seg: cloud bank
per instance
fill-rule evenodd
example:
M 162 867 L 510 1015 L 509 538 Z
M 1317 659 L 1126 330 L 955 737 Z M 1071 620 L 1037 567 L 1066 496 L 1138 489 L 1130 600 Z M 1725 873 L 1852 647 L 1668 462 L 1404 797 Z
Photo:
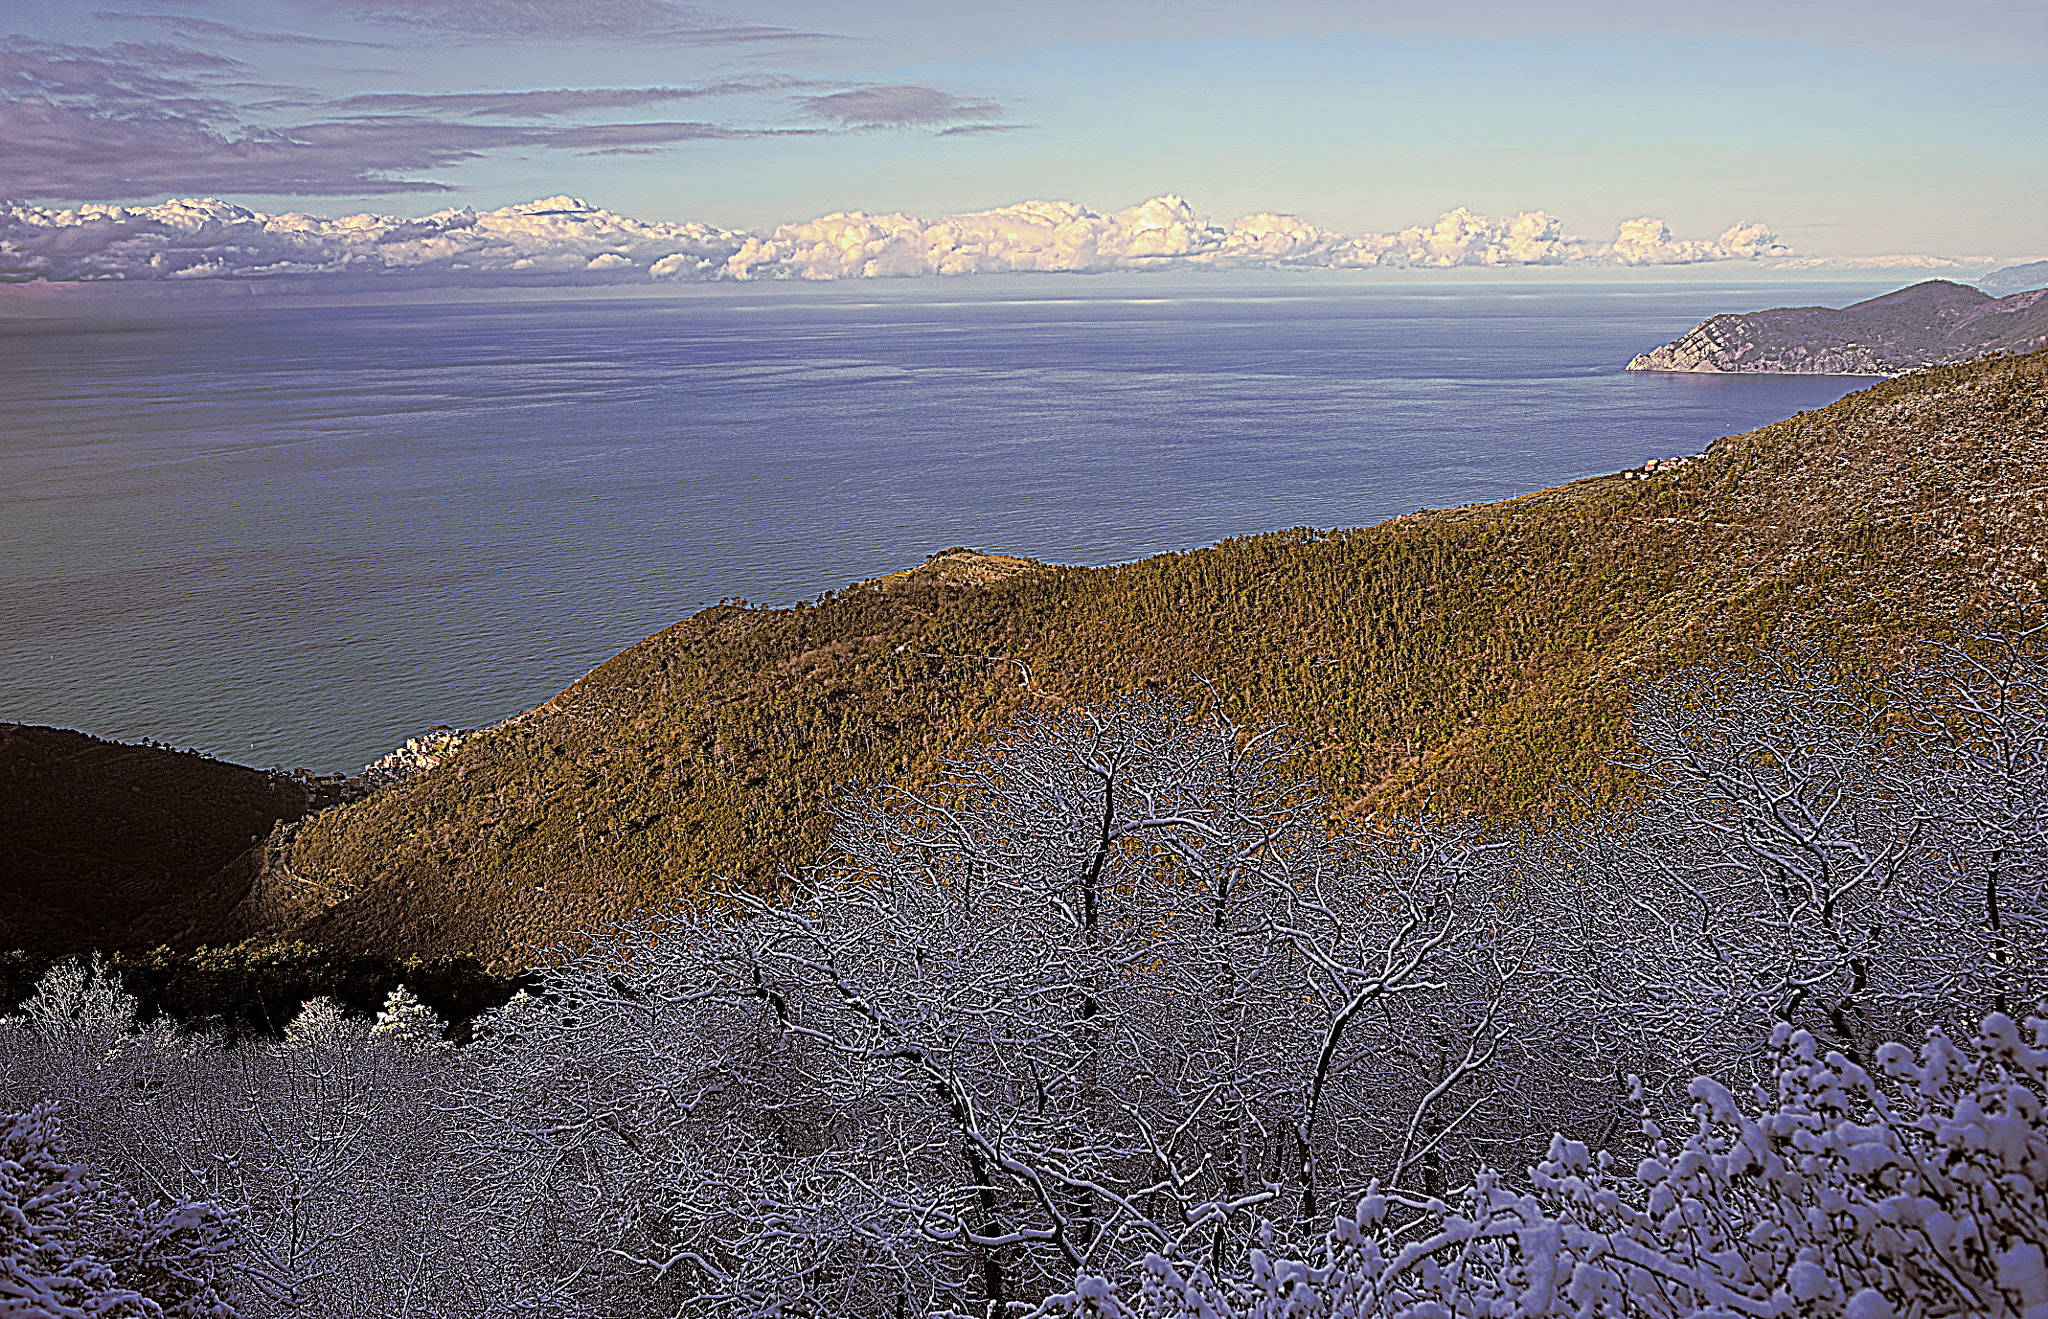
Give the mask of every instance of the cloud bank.
M 210 198 L 139 207 L 101 205 L 62 210 L 0 204 L 0 281 L 142 281 L 427 274 L 456 283 L 502 283 L 542 277 L 629 281 L 831 280 L 1027 272 L 1091 273 L 1138 269 L 1429 268 L 1551 266 L 1663 266 L 1790 257 L 1764 224 L 1740 222 L 1712 240 L 1679 240 L 1655 217 L 1630 220 L 1605 244 L 1569 236 L 1560 220 L 1539 210 L 1494 220 L 1457 208 L 1432 223 L 1395 232 L 1344 236 L 1291 216 L 1255 213 L 1223 226 L 1207 222 L 1182 197 L 1164 196 L 1106 215 L 1066 201 L 1037 201 L 936 219 L 843 212 L 751 233 L 694 223 L 645 222 L 560 196 L 481 213 L 461 207 L 410 219 L 370 214 L 331 218 L 298 213 L 265 214 Z
M 697 87 L 573 88 L 499 92 L 431 93 L 373 93 L 353 95 L 334 102 L 335 109 L 350 112 L 453 115 L 470 118 L 497 117 L 546 117 L 596 110 L 635 108 L 650 104 L 708 97 L 760 93 L 804 84 L 790 77 L 730 79 Z
M 1002 114 L 1001 106 L 990 100 L 961 98 L 940 90 L 916 85 L 880 85 L 799 98 L 799 113 L 807 118 L 837 123 L 846 128 L 869 128 L 956 123 L 963 120 L 980 120 Z
M 81 46 L 0 36 L 0 196 L 42 201 L 160 196 L 192 190 L 294 196 L 447 193 L 455 188 L 427 175 L 503 153 L 648 154 L 692 143 L 884 130 L 954 132 L 1003 130 L 1001 104 L 916 85 L 854 86 L 778 74 L 734 76 L 694 86 L 590 87 L 438 93 L 370 92 L 334 98 L 252 82 L 256 70 L 239 60 L 167 41 Z M 396 0 L 369 8 L 425 23 L 503 22 L 506 31 L 523 31 L 519 24 L 567 14 L 577 23 L 670 22 L 702 13 L 650 0 L 611 0 L 567 6 L 531 0 Z M 752 125 L 698 121 L 562 123 L 563 117 L 639 110 L 659 104 L 717 98 L 767 99 Z M 276 122 L 280 113 L 313 115 L 312 122 Z M 219 33 L 165 20 L 175 32 Z M 271 92 L 269 99 L 249 101 L 250 92 Z
M 742 21 L 695 7 L 654 0 L 503 0 L 303 0 L 309 10 L 327 9 L 366 23 L 440 31 L 468 38 L 578 40 L 693 45 L 722 45 L 819 40 L 824 34 Z

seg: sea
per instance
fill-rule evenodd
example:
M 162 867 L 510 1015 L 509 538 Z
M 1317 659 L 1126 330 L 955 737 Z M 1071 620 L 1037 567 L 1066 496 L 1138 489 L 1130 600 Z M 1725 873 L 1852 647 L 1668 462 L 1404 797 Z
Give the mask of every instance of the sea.
M 1288 282 L 1129 276 L 719 286 L 663 297 L 505 298 L 335 306 L 180 304 L 130 313 L 0 323 L 0 719 L 193 748 L 243 764 L 351 771 L 431 726 L 484 727 L 540 702 L 619 650 L 723 598 L 782 605 L 904 567 L 951 545 L 1096 566 L 1271 529 L 1367 525 L 1401 513 L 1494 500 L 1674 455 L 1826 403 L 1873 382 L 1858 378 L 1626 374 L 1623 363 L 1717 312 L 1856 300 L 1890 284 Z

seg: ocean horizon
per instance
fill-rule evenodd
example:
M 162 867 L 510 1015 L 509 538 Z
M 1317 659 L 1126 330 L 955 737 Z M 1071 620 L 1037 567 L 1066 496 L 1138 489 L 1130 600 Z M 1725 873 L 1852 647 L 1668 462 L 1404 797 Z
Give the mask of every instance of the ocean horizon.
M 619 650 L 722 598 L 779 606 L 906 566 L 953 544 L 1072 564 L 1110 564 L 1280 528 L 1362 526 L 1411 511 L 1491 501 L 1705 447 L 1874 383 L 1850 377 L 1629 375 L 1622 364 L 1717 312 L 1867 298 L 1891 282 L 1372 285 L 1113 277 L 983 277 L 878 289 L 874 284 L 727 286 L 686 297 L 204 308 L 1 322 L 0 394 L 14 423 L 0 442 L 0 612 L 14 623 L 0 647 L 0 719 L 194 748 L 238 763 L 350 771 L 431 725 L 483 726 L 534 706 Z

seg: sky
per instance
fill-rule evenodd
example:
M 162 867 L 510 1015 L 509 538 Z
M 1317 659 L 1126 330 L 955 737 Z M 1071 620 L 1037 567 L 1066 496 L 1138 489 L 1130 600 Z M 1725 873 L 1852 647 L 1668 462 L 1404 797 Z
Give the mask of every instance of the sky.
M 1108 213 L 1174 193 L 1200 218 L 1282 213 L 1334 234 L 1393 233 L 1462 207 L 1492 218 L 1541 212 L 1598 245 L 1635 217 L 1658 217 L 1676 242 L 1712 243 L 1740 221 L 1768 226 L 1775 252 L 1838 258 L 1913 253 L 2034 260 L 2048 245 L 2048 0 L 1793 0 L 1670 6 L 1603 0 L 1466 0 L 1458 5 L 1320 0 L 868 0 L 762 0 L 712 9 L 637 0 L 9 0 L 0 26 L 0 197 L 40 208 L 211 196 L 268 213 L 417 215 L 567 196 L 640 221 L 751 231 L 844 211 L 938 217 L 1049 198 Z

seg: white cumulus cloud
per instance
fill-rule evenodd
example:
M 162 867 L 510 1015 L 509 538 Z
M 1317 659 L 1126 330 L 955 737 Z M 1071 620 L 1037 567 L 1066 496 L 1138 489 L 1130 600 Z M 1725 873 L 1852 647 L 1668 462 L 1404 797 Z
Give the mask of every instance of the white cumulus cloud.
M 835 214 L 754 235 L 729 261 L 723 275 L 740 279 L 777 278 L 835 279 L 1016 272 L 1097 272 L 1170 263 L 1210 263 L 1225 248 L 1228 232 L 1200 221 L 1185 200 L 1168 195 L 1110 215 L 1099 214 L 1070 202 L 1033 201 L 987 211 L 926 220 L 906 215 Z
M 722 262 L 743 244 L 746 236 L 704 225 L 642 222 L 560 196 L 484 213 L 461 207 L 411 219 L 369 214 L 332 218 L 297 213 L 265 214 L 212 199 L 176 201 L 145 207 L 91 206 L 62 210 L 0 205 L 0 280 L 89 281 L 437 273 L 455 277 L 607 271 Z
M 1681 240 L 1654 216 L 1626 221 L 1608 244 L 1571 236 L 1559 218 L 1537 210 L 1494 220 L 1459 207 L 1428 224 L 1391 232 L 1345 236 L 1292 216 L 1260 213 L 1219 225 L 1198 214 L 1184 198 L 1168 195 L 1106 214 L 1066 201 L 1035 201 L 933 219 L 897 214 L 838 213 L 748 233 L 697 223 L 646 222 L 560 196 L 484 212 L 461 207 L 414 218 L 364 214 L 333 218 L 298 213 L 266 214 L 209 198 L 139 207 L 89 206 L 60 210 L 0 204 L 0 281 L 96 281 L 395 275 L 435 276 L 454 282 L 504 282 L 530 278 L 680 281 L 790 279 L 829 280 L 1027 272 L 1086 272 L 1170 268 L 1436 268 L 1583 265 L 1665 265 L 1787 257 L 1766 225 L 1741 222 L 1713 239 Z
M 1464 266 L 1559 265 L 1587 259 L 1584 242 L 1565 235 L 1561 221 L 1539 210 L 1495 221 L 1460 207 L 1444 214 L 1431 226 L 1419 226 L 1392 233 L 1362 235 L 1346 242 L 1328 264 L 1353 267 L 1378 266 L 1445 268 Z
M 1672 265 L 1749 258 L 1767 255 L 1786 256 L 1791 250 L 1778 244 L 1768 226 L 1754 222 L 1736 223 L 1712 241 L 1688 241 L 1674 239 L 1667 225 L 1659 219 L 1645 216 L 1622 223 L 1608 251 L 1616 262 L 1626 265 Z

